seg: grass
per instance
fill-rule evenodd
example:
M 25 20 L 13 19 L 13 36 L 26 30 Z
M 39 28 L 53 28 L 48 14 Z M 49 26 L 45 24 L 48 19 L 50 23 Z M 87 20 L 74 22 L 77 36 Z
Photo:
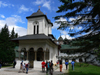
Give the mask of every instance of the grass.
M 13 65 L 11 64 L 7 65 L 3 65 L 2 68 L 9 67 L 13 67 Z
M 100 75 L 100 67 L 88 64 L 82 63 L 81 62 L 81 66 L 80 68 L 80 63 L 75 63 L 74 70 L 73 72 L 72 68 L 70 63 L 69 66 L 69 75 Z

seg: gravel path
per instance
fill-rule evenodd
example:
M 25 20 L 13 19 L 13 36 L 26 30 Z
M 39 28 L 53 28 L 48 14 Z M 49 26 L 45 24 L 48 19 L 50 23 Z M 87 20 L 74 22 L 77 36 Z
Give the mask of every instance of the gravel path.
M 20 72 L 22 73 L 18 73 L 19 69 L 14 68 L 10 67 L 6 68 L 1 68 L 0 71 L 0 75 L 26 75 L 26 73 Z M 41 71 L 43 69 L 39 68 L 34 68 L 36 69 L 29 69 L 29 71 L 28 75 L 46 75 L 46 73 Z M 69 71 L 65 69 L 65 65 L 63 65 L 62 73 L 61 71 L 60 73 L 59 68 L 55 67 L 54 70 L 53 75 L 60 75 L 68 72 Z M 66 73 L 66 75 L 67 75 L 67 74 Z

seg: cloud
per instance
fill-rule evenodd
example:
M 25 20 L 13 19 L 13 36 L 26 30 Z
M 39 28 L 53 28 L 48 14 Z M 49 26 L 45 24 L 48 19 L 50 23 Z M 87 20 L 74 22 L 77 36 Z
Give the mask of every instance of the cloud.
M 13 27 L 14 27 L 16 33 L 19 33 L 17 34 L 21 36 L 26 35 L 27 29 L 23 27 L 17 26 L 17 23 L 24 23 L 21 18 L 20 16 L 16 15 L 12 15 L 12 16 L 7 18 L 4 20 L 0 20 L 0 30 L 3 26 L 4 27 L 5 24 L 7 24 L 10 31 L 10 33 Z
M 70 40 L 75 38 L 73 37 L 71 37 L 68 33 L 70 32 L 66 30 L 57 30 L 60 31 L 62 37 L 64 40 L 65 37 Z M 57 29 L 60 25 L 61 24 L 53 23 L 54 27 L 53 25 L 52 29 Z M 55 20 L 58 21 L 68 21 L 64 18 L 60 18 L 59 20 Z
M 19 9 L 19 13 L 31 11 L 33 12 L 33 9 L 32 8 L 28 8 L 23 5 L 21 5 Z
M 65 37 L 70 40 L 75 38 L 73 37 L 71 37 L 68 33 L 68 31 L 63 30 L 65 31 L 60 30 L 60 31 L 62 35 L 61 36 L 64 40 L 65 38 Z
M 62 38 L 65 39 L 65 37 L 69 40 L 71 40 L 75 38 L 68 36 L 70 35 L 61 35 Z
M 49 0 L 50 1 L 44 0 L 35 0 L 37 1 L 33 2 L 33 4 L 38 5 L 42 4 L 42 6 L 48 8 L 50 11 L 51 9 L 51 5 L 50 7 L 51 1 Z
M 52 29 L 57 29 L 60 25 L 61 24 L 53 23 L 53 25 Z M 59 20 L 55 20 L 58 21 L 68 21 L 64 18 L 60 18 Z
M 38 5 L 43 3 L 45 0 L 35 0 L 37 1 L 32 3 Z
M 43 7 L 45 7 L 49 9 L 50 10 L 51 10 L 50 3 L 50 1 L 46 1 L 45 3 L 44 1 Z
M 0 1 L 0 7 L 8 7 L 6 6 L 10 7 L 10 6 L 14 7 L 14 5 L 12 4 L 7 3 Z
M 5 18 L 5 16 L 4 15 L 0 15 L 1 18 Z

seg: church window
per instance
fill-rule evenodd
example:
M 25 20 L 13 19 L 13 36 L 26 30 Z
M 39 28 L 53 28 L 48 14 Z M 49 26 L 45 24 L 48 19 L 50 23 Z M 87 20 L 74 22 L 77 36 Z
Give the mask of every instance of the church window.
M 35 33 L 35 25 L 34 27 L 34 35 Z
M 34 21 L 33 23 L 34 27 L 33 29 L 35 30 L 33 30 L 34 34 L 39 34 L 39 22 L 38 21 Z

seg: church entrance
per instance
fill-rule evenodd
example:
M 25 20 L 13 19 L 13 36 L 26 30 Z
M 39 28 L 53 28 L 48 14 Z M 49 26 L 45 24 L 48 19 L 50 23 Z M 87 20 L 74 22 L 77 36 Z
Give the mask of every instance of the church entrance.
M 29 51 L 29 55 L 28 53 L 29 57 L 29 59 L 28 57 L 29 61 L 31 61 L 35 60 L 35 53 L 33 48 L 30 48 Z
M 37 61 L 43 61 L 44 59 L 44 53 L 42 48 L 39 48 L 37 51 Z

